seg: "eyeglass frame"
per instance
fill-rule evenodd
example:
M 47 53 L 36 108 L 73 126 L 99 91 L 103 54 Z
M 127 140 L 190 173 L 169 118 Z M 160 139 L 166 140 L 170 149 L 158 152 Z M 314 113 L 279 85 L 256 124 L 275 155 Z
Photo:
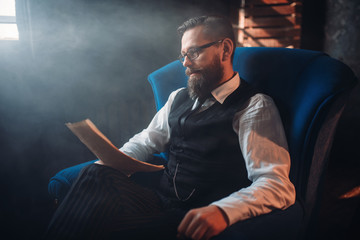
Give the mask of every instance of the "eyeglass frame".
M 202 45 L 197 47 L 193 47 L 188 50 L 185 54 L 180 54 L 178 57 L 179 60 L 182 64 L 185 60 L 185 57 L 189 57 L 187 58 L 191 60 L 189 61 L 192 61 L 198 58 L 200 54 L 200 51 L 204 49 L 208 48 L 218 43 L 222 43 L 224 39 L 220 39 L 222 40 L 219 40 Z M 192 54 L 196 53 L 196 55 L 195 57 L 191 57 L 188 55 L 190 50 L 195 52 Z

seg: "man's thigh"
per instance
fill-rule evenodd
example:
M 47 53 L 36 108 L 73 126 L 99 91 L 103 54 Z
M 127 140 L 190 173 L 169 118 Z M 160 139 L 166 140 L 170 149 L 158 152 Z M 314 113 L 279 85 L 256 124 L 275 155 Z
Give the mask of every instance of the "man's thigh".
M 93 164 L 84 169 L 55 213 L 51 221 L 48 229 L 47 236 L 52 239 L 61 238 L 71 239 L 82 238 L 87 238 L 94 239 L 112 235 L 112 233 L 128 235 L 132 234 L 135 235 L 141 232 L 136 229 L 141 229 L 143 233 L 147 233 L 159 232 L 162 228 L 169 229 L 173 229 L 177 224 L 178 218 L 164 211 L 160 200 L 155 192 L 134 182 L 134 181 L 116 170 L 103 165 Z M 174 226 L 173 228 L 165 226 Z

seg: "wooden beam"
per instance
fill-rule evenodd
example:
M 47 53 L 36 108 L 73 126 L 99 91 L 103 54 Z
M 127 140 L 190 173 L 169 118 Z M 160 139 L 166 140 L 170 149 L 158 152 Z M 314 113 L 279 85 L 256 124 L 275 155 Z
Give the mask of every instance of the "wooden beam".
M 245 18 L 245 22 L 244 26 L 245 28 L 250 27 L 286 27 L 297 26 L 301 24 L 301 17 L 295 16 L 281 16 L 279 17 L 270 17 L 250 18 Z
M 241 46 L 248 47 L 282 47 L 295 48 L 299 48 L 300 46 L 300 40 L 298 39 L 275 39 L 277 38 L 271 39 L 256 39 L 248 38 L 250 39 L 245 39 L 243 43 L 240 43 Z
M 301 14 L 301 5 L 297 5 L 295 4 L 293 5 L 289 5 L 269 6 L 261 6 L 254 8 L 246 8 L 245 6 L 245 16 L 248 17 L 253 16 L 251 17 L 271 16 L 287 15 L 291 15 L 297 13 L 297 14 Z
M 300 28 L 271 28 L 267 29 L 261 28 L 251 28 L 249 29 L 244 29 L 244 37 L 261 38 L 276 38 L 293 37 L 298 36 L 302 33 Z

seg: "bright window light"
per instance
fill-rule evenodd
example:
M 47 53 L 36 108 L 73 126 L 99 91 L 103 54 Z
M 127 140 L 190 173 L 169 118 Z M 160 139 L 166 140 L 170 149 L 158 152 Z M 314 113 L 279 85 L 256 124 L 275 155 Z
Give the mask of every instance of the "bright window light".
M 15 0 L 0 0 L 0 40 L 17 40 L 19 39 L 19 35 L 17 26 L 16 21 Z
M 16 24 L 6 24 L 0 23 L 0 40 L 18 40 L 19 38 L 19 36 L 17 26 Z
M 0 16 L 15 16 L 15 0 L 0 0 Z

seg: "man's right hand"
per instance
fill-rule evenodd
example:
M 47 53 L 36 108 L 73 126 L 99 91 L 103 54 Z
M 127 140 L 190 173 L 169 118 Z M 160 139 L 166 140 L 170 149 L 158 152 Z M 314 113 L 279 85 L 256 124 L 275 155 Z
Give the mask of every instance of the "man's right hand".
M 182 239 L 183 237 L 188 238 L 196 240 L 207 240 L 214 236 L 219 234 L 227 228 L 228 222 L 222 211 L 218 207 L 214 205 L 204 207 L 190 210 L 185 216 L 181 222 L 178 228 L 178 238 Z

